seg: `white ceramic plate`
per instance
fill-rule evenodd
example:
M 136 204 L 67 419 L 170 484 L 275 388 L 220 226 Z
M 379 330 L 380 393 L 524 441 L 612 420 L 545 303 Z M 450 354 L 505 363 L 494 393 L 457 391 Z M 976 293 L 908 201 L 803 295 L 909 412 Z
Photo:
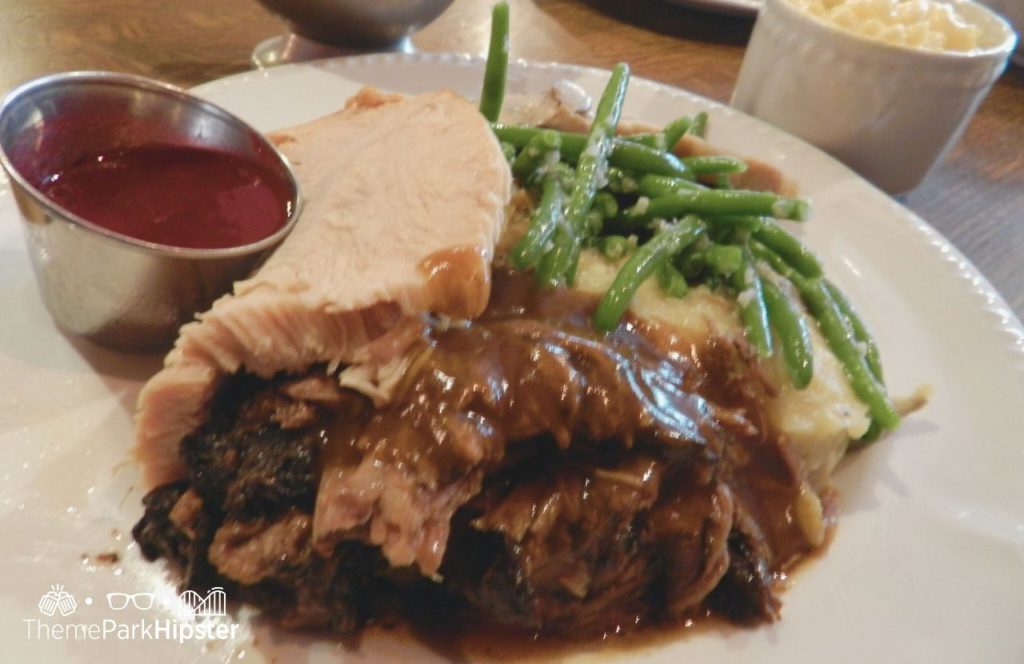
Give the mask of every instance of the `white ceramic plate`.
M 844 461 L 837 475 L 842 513 L 835 539 L 826 555 L 804 567 L 787 593 L 781 623 L 750 630 L 702 630 L 685 638 L 600 659 L 617 660 L 784 663 L 803 662 L 1024 662 L 1024 440 L 1024 331 L 997 294 L 966 260 L 930 227 L 820 151 L 748 117 L 676 89 L 637 79 L 630 88 L 625 115 L 658 123 L 701 109 L 711 112 L 710 139 L 721 146 L 776 163 L 797 180 L 816 208 L 804 236 L 877 333 L 893 391 L 904 394 L 923 382 L 935 387 L 934 400 L 892 437 Z M 378 635 L 347 643 L 283 634 L 238 612 L 220 619 L 225 626 L 238 625 L 234 638 L 167 640 L 164 633 L 118 632 L 120 625 L 176 622 L 174 584 L 162 565 L 142 562 L 128 532 L 141 513 L 135 470 L 128 460 L 133 405 L 140 383 L 158 367 L 158 359 L 116 354 L 62 335 L 54 328 L 37 295 L 11 195 L 0 186 L 0 604 L 1 660 L 14 662 L 437 661 L 437 653 Z M 474 96 L 482 73 L 479 59 L 451 56 L 379 56 L 288 67 L 239 75 L 199 87 L 199 92 L 268 131 L 334 110 L 363 83 L 414 93 L 446 86 Z M 572 79 L 594 93 L 604 85 L 605 72 L 565 66 L 518 63 L 509 74 L 513 92 L 542 91 L 558 78 Z M 109 592 L 154 593 L 153 608 L 113 610 L 106 599 Z M 89 639 L 92 624 L 109 629 L 106 639 Z M 116 552 L 120 561 L 107 564 L 91 556 Z M 57 624 L 80 625 L 69 629 L 58 641 Z
M 660 0 L 666 3 L 684 7 L 690 7 L 716 13 L 740 16 L 755 16 L 763 4 L 763 0 Z

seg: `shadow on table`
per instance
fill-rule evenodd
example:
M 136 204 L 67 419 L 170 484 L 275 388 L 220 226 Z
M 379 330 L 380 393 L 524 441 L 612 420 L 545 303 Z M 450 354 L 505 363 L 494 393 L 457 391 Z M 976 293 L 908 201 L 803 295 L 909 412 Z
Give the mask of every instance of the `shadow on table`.
M 745 46 L 749 39 L 755 16 L 717 14 L 695 8 L 677 6 L 661 0 L 582 0 L 588 5 L 623 22 L 660 34 L 696 41 L 711 42 L 729 45 Z M 538 0 L 538 6 L 543 7 L 544 1 Z

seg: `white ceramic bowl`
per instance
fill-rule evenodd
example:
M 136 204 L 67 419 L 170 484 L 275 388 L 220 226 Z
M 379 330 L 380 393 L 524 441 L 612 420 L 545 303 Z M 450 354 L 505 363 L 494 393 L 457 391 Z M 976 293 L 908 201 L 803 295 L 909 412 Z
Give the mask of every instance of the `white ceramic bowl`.
M 1018 41 L 1016 50 L 1011 59 L 1018 65 L 1024 67 L 1024 39 L 1021 38 L 1021 34 L 1024 33 L 1024 0 L 982 0 L 982 2 L 1001 15 L 1006 18 L 1018 33 Z
M 895 195 L 915 188 L 957 141 L 981 100 L 1004 69 L 1017 37 L 1006 21 L 977 2 L 952 0 L 960 14 L 980 28 L 979 48 L 968 53 L 947 51 L 937 52 L 896 46 L 848 32 L 806 13 L 784 0 L 766 0 L 757 20 L 736 85 L 731 105 L 787 130 L 832 154 L 887 192 Z

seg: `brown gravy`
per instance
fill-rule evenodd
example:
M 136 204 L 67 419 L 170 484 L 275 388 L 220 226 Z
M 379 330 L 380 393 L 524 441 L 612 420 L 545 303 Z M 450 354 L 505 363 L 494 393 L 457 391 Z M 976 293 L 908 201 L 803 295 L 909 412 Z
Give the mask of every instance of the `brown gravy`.
M 288 388 L 249 377 L 250 386 L 222 403 L 223 422 L 191 439 L 193 465 L 217 481 L 206 495 L 235 511 L 200 525 L 213 540 L 225 528 L 251 528 L 255 539 L 274 529 L 273 509 L 299 509 L 315 522 L 283 565 L 277 556 L 250 558 L 260 572 L 245 580 L 233 575 L 234 598 L 254 604 L 290 629 L 336 628 L 338 648 L 376 648 L 377 639 L 407 641 L 447 659 L 536 660 L 583 652 L 620 652 L 676 640 L 696 628 L 732 631 L 716 614 L 740 624 L 762 624 L 778 618 L 778 593 L 793 566 L 815 549 L 793 517 L 803 478 L 800 463 L 759 415 L 767 388 L 741 348 L 713 339 L 699 345 L 676 338 L 668 327 L 631 319 L 607 336 L 589 326 L 596 298 L 569 291 L 537 291 L 529 276 L 498 271 L 488 308 L 473 324 L 438 324 L 425 331 L 419 354 L 411 358 L 392 403 L 374 409 L 367 398 L 348 391 L 307 425 L 266 427 L 269 413 L 297 398 L 297 383 Z M 133 534 L 150 550 L 189 565 L 195 549 L 182 550 L 176 523 L 168 519 L 186 487 L 168 487 L 147 496 L 147 515 Z M 199 586 L 223 585 L 226 566 L 215 562 Z M 263 549 L 238 545 L 239 555 Z M 331 565 L 344 563 L 344 574 L 334 574 Z M 249 464 L 236 471 L 239 454 Z M 251 493 L 266 485 L 275 493 Z
M 411 476 L 444 486 L 452 468 L 471 474 L 483 467 L 506 464 L 525 439 L 547 433 L 566 451 L 572 439 L 643 441 L 664 450 L 677 445 L 695 471 L 693 480 L 677 473 L 672 479 L 704 491 L 701 467 L 727 473 L 727 485 L 770 549 L 770 570 L 778 577 L 811 548 L 790 517 L 799 482 L 798 462 L 774 439 L 759 415 L 764 388 L 743 363 L 742 351 L 713 340 L 699 347 L 675 337 L 668 327 L 633 319 L 606 337 L 589 326 L 596 298 L 568 290 L 538 291 L 529 276 L 497 270 L 489 308 L 471 325 L 431 329 L 422 361 L 416 361 L 394 403 L 370 415 L 346 441 L 347 454 L 327 454 L 349 470 L 328 468 L 331 477 L 360 472 L 352 463 L 368 468 L 400 467 L 416 469 Z M 477 620 L 478 613 L 448 603 L 441 594 L 403 592 L 415 598 L 392 618 L 369 628 L 407 634 L 436 650 L 452 649 L 520 658 L 593 648 L 624 647 L 675 637 L 709 615 L 703 604 L 665 626 L 644 613 L 607 616 L 621 625 L 618 631 L 555 639 L 533 635 L 529 630 L 505 628 Z M 679 510 L 664 518 L 654 509 L 648 519 L 651 529 L 664 529 L 664 519 L 706 518 L 706 500 L 686 489 Z M 468 408 L 479 417 L 472 426 L 450 424 L 450 414 L 464 413 Z M 384 475 L 375 483 L 383 487 L 409 481 L 409 475 Z M 481 475 L 462 487 L 467 501 L 480 491 Z M 438 570 L 447 576 L 473 559 L 455 555 L 456 567 Z M 371 441 L 387 441 L 385 448 L 360 448 L 359 436 Z M 512 485 L 535 480 L 529 475 L 513 475 Z M 659 504 L 663 505 L 678 488 L 664 489 Z M 484 530 L 499 517 L 478 520 L 477 528 Z M 414 558 L 419 565 L 440 564 L 440 559 Z M 443 548 L 449 534 L 446 525 L 438 540 Z M 418 542 L 426 550 L 436 550 L 435 541 Z M 448 539 L 449 549 L 457 550 L 462 544 Z M 338 488 L 321 485 L 321 496 Z M 514 519 L 499 525 L 515 530 Z M 716 458 L 729 457 L 720 467 Z

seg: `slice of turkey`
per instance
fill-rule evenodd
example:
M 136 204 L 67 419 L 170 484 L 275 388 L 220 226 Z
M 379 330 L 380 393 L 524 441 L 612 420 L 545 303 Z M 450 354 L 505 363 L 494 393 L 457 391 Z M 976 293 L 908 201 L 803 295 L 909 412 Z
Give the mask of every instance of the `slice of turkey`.
M 301 372 L 320 362 L 329 367 L 371 361 L 379 366 L 399 354 L 418 333 L 421 315 L 429 311 L 467 319 L 482 312 L 490 293 L 490 261 L 504 222 L 504 208 L 510 196 L 511 176 L 499 145 L 477 108 L 447 90 L 407 98 L 367 88 L 351 99 L 343 110 L 301 126 L 279 131 L 273 137 L 295 168 L 305 204 L 293 232 L 259 270 L 182 329 L 163 369 L 145 385 L 139 397 L 135 450 L 147 489 L 184 476 L 178 443 L 207 419 L 210 401 L 224 376 L 243 370 L 268 378 L 279 372 Z

